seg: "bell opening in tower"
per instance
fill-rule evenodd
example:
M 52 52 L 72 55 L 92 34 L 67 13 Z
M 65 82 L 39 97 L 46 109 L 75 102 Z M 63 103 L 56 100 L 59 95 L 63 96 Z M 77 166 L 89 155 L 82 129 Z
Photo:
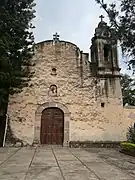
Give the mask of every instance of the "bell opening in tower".
M 104 59 L 107 63 L 109 61 L 109 57 L 110 51 L 109 44 L 105 44 L 104 47 Z

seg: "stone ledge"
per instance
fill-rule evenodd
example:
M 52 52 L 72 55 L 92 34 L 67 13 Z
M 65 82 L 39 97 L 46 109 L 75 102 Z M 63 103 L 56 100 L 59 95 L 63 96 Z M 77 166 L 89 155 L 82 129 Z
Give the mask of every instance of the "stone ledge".
M 119 152 L 123 153 L 123 154 L 135 157 L 135 152 L 126 151 L 124 150 L 120 150 Z
M 135 106 L 124 106 L 124 109 L 135 109 Z
M 73 148 L 119 148 L 120 146 L 120 142 L 110 141 L 103 141 L 105 142 L 101 141 L 94 142 L 90 141 L 82 141 L 84 142 L 78 141 L 71 141 L 69 144 L 70 147 Z

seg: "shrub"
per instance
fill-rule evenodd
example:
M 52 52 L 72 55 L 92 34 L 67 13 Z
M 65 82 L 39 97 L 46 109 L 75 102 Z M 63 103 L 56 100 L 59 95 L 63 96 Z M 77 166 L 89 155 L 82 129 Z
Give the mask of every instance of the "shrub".
M 126 142 L 122 142 L 124 143 L 121 143 L 121 146 L 122 150 L 129 152 L 135 152 L 135 144 Z
M 128 128 L 127 137 L 128 142 L 134 143 L 135 145 L 135 125 L 133 126 L 132 126 Z

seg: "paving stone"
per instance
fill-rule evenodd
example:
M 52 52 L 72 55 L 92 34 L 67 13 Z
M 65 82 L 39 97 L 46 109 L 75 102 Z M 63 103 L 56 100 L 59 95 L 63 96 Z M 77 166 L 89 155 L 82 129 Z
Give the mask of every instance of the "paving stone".
M 16 179 L 14 180 L 21 179 L 25 179 L 23 178 L 28 170 L 30 164 L 32 160 L 35 150 L 36 149 L 28 148 L 21 148 L 20 150 L 15 153 L 14 154 L 11 158 L 4 162 L 0 167 L 0 179 L 3 180 L 1 179 L 5 180 L 5 179 L 9 180 Z
M 121 154 L 118 150 L 110 149 L 73 149 L 63 148 L 52 146 L 54 147 L 48 146 L 44 147 L 40 147 L 36 148 L 32 147 L 25 147 L 20 149 L 14 148 L 8 148 L 10 149 L 4 148 L 0 149 L 0 162 L 2 162 L 0 166 L 0 180 L 79 180 L 135 180 L 135 158 Z
M 7 159 L 13 155 L 18 149 L 14 148 L 0 148 L 0 165 L 2 163 Z
M 49 167 L 45 166 L 47 167 L 39 167 L 31 168 L 28 173 L 26 177 L 25 176 L 25 180 L 63 180 L 61 173 L 58 167 L 51 167 L 47 166 Z
M 100 163 L 96 162 L 94 164 L 94 162 L 92 163 L 85 163 L 87 167 L 97 174 L 97 176 L 101 178 L 101 179 L 108 180 L 132 180 L 134 179 L 127 174 L 127 173 L 122 171 L 116 167 L 112 165 L 110 165 L 105 162 Z

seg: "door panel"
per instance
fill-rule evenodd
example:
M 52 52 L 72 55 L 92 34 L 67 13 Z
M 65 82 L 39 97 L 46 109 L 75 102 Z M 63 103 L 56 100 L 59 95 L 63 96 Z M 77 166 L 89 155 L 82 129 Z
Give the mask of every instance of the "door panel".
M 41 144 L 61 144 L 61 145 L 63 144 L 64 134 L 64 115 L 63 111 L 62 111 L 58 108 L 47 108 L 49 109 L 45 109 L 42 114 L 41 121 L 41 130 L 40 134 Z

